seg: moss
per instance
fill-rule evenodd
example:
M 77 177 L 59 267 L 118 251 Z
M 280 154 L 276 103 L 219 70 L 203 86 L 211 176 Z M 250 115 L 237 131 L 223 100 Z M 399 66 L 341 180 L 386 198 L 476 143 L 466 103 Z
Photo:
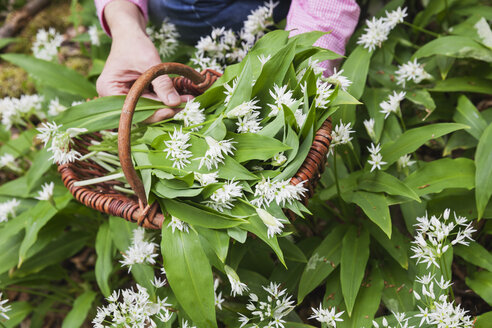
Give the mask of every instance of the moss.
M 12 65 L 8 63 L 2 63 L 0 66 L 0 83 L 3 87 L 0 90 L 0 98 L 8 97 L 18 97 L 23 94 L 31 94 L 35 92 L 34 84 L 30 81 L 26 72 L 22 69 L 16 66 Z
M 64 65 L 70 68 L 75 70 L 85 76 L 87 76 L 91 66 L 91 61 L 89 58 L 77 56 L 73 56 L 75 57 L 67 57 L 64 63 Z

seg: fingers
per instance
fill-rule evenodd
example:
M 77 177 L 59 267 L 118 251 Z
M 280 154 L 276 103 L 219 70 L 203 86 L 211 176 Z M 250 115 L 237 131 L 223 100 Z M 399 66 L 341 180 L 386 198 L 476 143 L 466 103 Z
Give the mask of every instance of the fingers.
M 174 87 L 171 79 L 167 76 L 160 76 L 153 81 L 152 84 L 155 92 L 161 101 L 165 104 L 169 106 L 176 106 L 181 103 L 181 99 Z
M 173 116 L 174 116 L 177 111 L 173 109 L 169 108 L 164 108 L 156 111 L 148 118 L 143 122 L 146 123 L 155 123 L 169 118 Z

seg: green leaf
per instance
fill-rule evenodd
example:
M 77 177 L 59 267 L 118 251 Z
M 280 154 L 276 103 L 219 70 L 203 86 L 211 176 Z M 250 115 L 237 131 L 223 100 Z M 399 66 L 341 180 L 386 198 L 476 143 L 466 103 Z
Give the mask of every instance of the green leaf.
M 23 301 L 21 302 L 15 302 L 5 304 L 11 306 L 10 312 L 9 310 L 7 314 L 10 319 L 5 322 L 1 321 L 4 319 L 0 319 L 1 324 L 3 324 L 5 328 L 10 328 L 19 327 L 20 323 L 32 312 L 33 308 L 28 302 Z
M 403 236 L 396 227 L 392 227 L 391 239 L 379 229 L 375 225 L 368 222 L 364 222 L 364 226 L 368 229 L 370 233 L 373 237 L 400 265 L 403 269 L 408 269 L 408 258 L 407 254 L 408 250 L 408 244 Z
M 172 215 L 190 224 L 213 229 L 222 229 L 234 227 L 247 222 L 246 220 L 214 211 L 206 207 L 199 206 L 198 204 L 192 205 L 186 203 L 182 201 L 179 202 L 174 200 L 166 199 L 161 199 L 164 208 Z
M 327 235 L 321 244 L 314 250 L 312 255 L 309 259 L 300 279 L 298 293 L 298 301 L 299 305 L 303 301 L 304 297 L 318 286 L 327 277 L 333 272 L 340 262 L 341 254 L 342 239 L 346 228 L 339 224 L 331 233 Z
M 466 277 L 465 281 L 468 286 L 483 299 L 490 305 L 492 305 L 492 272 L 484 271 L 476 272 L 470 276 Z
M 371 274 L 368 279 L 366 284 L 361 286 L 359 293 L 358 293 L 351 317 L 340 323 L 340 328 L 346 327 L 349 328 L 372 327 L 372 321 L 379 307 L 383 289 L 385 286 L 383 279 L 378 268 L 373 268 Z
M 25 70 L 31 75 L 42 83 L 55 88 L 60 91 L 72 94 L 85 98 L 92 98 L 98 95 L 95 86 L 84 77 L 75 71 L 63 65 L 57 64 L 22 54 L 14 54 L 10 53 L 6 54 L 0 55 L 1 58 L 23 68 Z
M 397 195 L 407 197 L 420 202 L 420 198 L 418 196 L 413 190 L 400 180 L 392 175 L 381 171 L 374 172 L 368 172 L 359 178 L 358 183 L 358 188 L 364 190 L 374 192 L 384 192 L 390 195 Z
M 427 110 L 433 111 L 436 107 L 436 105 L 430 93 L 425 89 L 416 89 L 412 90 L 409 90 L 406 94 L 405 98 L 418 105 L 424 106 Z
M 226 138 L 231 138 L 238 143 L 234 144 L 235 149 L 233 158 L 240 163 L 254 159 L 263 160 L 268 160 L 278 153 L 290 149 L 289 146 L 276 139 L 269 137 L 251 133 L 237 134 L 229 132 Z
M 39 231 L 46 225 L 57 212 L 65 207 L 72 198 L 72 195 L 66 191 L 65 195 L 54 198 L 56 209 L 49 201 L 41 201 L 37 203 L 35 207 L 30 210 L 30 220 L 26 228 L 26 233 L 19 251 L 19 262 L 18 266 L 20 267 L 26 258 L 29 250 L 37 241 Z
M 385 305 L 391 312 L 407 312 L 413 310 L 415 301 L 412 291 L 413 284 L 412 280 L 409 279 L 407 270 L 403 268 L 393 261 L 386 261 L 379 266 L 385 282 L 386 282 L 382 298 Z
M 92 304 L 97 294 L 91 290 L 87 290 L 76 299 L 71 310 L 68 313 L 62 323 L 62 328 L 76 328 L 81 327 L 85 320 L 92 306 Z
M 179 303 L 192 321 L 200 327 L 217 327 L 215 314 L 214 295 L 214 284 L 211 267 L 197 235 L 192 231 L 188 233 L 177 230 L 173 233 L 170 227 L 163 226 L 162 231 L 162 237 L 161 250 L 163 257 L 163 263 L 169 283 Z
M 0 49 L 1 49 L 8 45 L 12 43 L 16 43 L 21 41 L 23 39 L 19 38 L 0 38 Z
M 341 254 L 341 266 L 340 277 L 342 290 L 349 317 L 351 317 L 354 306 L 364 275 L 367 262 L 369 255 L 369 246 L 370 240 L 368 231 L 363 230 L 358 232 L 356 227 L 351 226 L 343 238 Z
M 471 58 L 488 62 L 492 62 L 492 52 L 482 45 L 470 38 L 462 36 L 444 36 L 435 39 L 421 46 L 414 54 L 411 58 L 422 58 L 437 55 L 443 55 L 458 58 Z
M 27 182 L 29 190 L 31 190 L 35 183 L 45 174 L 48 169 L 52 167 L 53 163 L 51 159 L 52 154 L 45 149 L 42 149 L 36 153 L 33 161 L 31 166 L 26 174 Z
M 421 167 L 415 171 L 405 179 L 404 183 L 415 191 L 420 196 L 432 193 L 438 193 L 445 189 L 456 188 L 461 188 L 472 189 L 475 185 L 475 166 L 472 160 L 465 158 L 449 159 L 451 158 L 443 158 L 431 162 L 423 163 Z
M 458 100 L 457 110 L 452 118 L 458 123 L 468 125 L 470 128 L 465 131 L 478 140 L 487 126 L 487 122 L 483 118 L 480 113 L 469 99 L 465 96 L 461 95 Z
M 203 237 L 214 251 L 218 258 L 224 263 L 228 253 L 229 247 L 229 241 L 230 239 L 228 234 L 222 231 L 209 229 L 205 228 L 195 227 L 201 237 Z
M 238 79 L 236 87 L 233 92 L 230 99 L 225 112 L 226 113 L 242 103 L 251 99 L 252 85 L 252 81 L 251 62 L 250 57 L 246 57 L 244 66 Z
M 454 150 L 461 149 L 465 150 L 468 149 L 476 148 L 477 144 L 478 144 L 478 140 L 474 138 L 474 137 L 463 130 L 453 132 L 449 138 L 443 151 L 442 157 L 450 156 Z
M 286 259 L 295 262 L 303 263 L 307 263 L 307 261 L 306 257 L 300 248 L 293 242 L 286 238 L 280 238 L 279 240 L 279 244 L 281 248 L 282 249 Z
M 111 289 L 109 285 L 109 278 L 113 268 L 112 264 L 112 260 L 114 252 L 113 249 L 113 245 L 111 237 L 111 232 L 109 228 L 109 223 L 106 221 L 100 226 L 96 237 L 95 246 L 96 253 L 97 257 L 95 265 L 95 272 L 96 280 L 101 291 L 104 296 L 107 297 L 111 295 Z
M 388 205 L 386 198 L 383 194 L 367 192 L 363 191 L 356 191 L 352 192 L 342 193 L 342 196 L 345 201 L 350 202 L 356 204 L 361 207 L 364 212 L 369 218 L 372 221 L 381 228 L 384 233 L 391 239 L 392 224 L 391 226 L 391 218 Z
M 492 272 L 492 254 L 486 249 L 482 246 L 476 242 L 470 242 L 469 246 L 461 245 L 454 246 L 454 253 L 462 258 L 468 262 L 478 266 Z
M 490 324 L 490 323 L 492 320 L 492 311 L 489 311 L 477 317 L 475 324 L 475 328 L 489 328 Z
M 434 92 L 471 92 L 488 94 L 492 94 L 492 80 L 482 78 L 474 76 L 464 76 L 460 77 L 449 78 L 445 80 L 437 81 L 434 87 L 428 90 Z
M 381 155 L 383 156 L 383 160 L 388 163 L 385 166 L 386 168 L 398 160 L 402 156 L 412 152 L 416 150 L 427 141 L 434 139 L 454 131 L 467 128 L 466 125 L 455 123 L 437 123 L 408 130 L 401 135 L 398 139 L 393 142 L 382 145 Z
M 476 201 L 479 220 L 481 218 L 492 194 L 492 124 L 490 124 L 485 130 L 480 138 L 475 155 L 476 172 L 475 176 L 476 190 Z

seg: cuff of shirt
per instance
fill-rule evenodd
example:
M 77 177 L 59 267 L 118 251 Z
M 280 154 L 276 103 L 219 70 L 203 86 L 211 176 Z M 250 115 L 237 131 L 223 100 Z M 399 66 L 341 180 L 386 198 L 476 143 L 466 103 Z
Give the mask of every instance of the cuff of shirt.
M 95 0 L 95 3 L 98 17 L 101 25 L 104 31 L 110 36 L 111 36 L 111 34 L 109 28 L 105 19 L 104 18 L 104 12 L 105 6 L 113 0 Z M 140 10 L 144 16 L 144 17 L 147 22 L 148 18 L 148 11 L 147 0 L 126 0 L 136 5 Z
M 287 18 L 286 30 L 290 30 L 290 36 L 312 31 L 332 32 L 321 37 L 314 45 L 331 50 L 341 55 L 345 55 L 345 48 L 346 44 L 353 33 L 357 24 L 360 12 L 360 8 L 354 0 L 332 0 L 328 1 L 322 0 L 293 0 Z M 336 60 L 323 62 L 321 66 L 326 68 L 326 73 L 331 74 L 332 70 L 340 61 Z

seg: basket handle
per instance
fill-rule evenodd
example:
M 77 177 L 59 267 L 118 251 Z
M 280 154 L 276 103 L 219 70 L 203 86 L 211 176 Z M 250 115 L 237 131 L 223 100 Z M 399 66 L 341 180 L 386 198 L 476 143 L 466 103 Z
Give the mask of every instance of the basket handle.
M 132 120 L 138 100 L 144 91 L 154 79 L 161 75 L 174 74 L 178 74 L 190 80 L 192 83 L 186 83 L 188 87 L 192 89 L 199 94 L 203 92 L 211 86 L 215 81 L 219 74 L 211 70 L 206 70 L 201 74 L 189 66 L 177 63 L 162 63 L 152 67 L 143 73 L 134 83 L 128 93 L 123 106 L 119 122 L 118 137 L 118 152 L 122 170 L 128 182 L 138 198 L 141 209 L 145 207 L 144 216 L 149 209 L 143 184 L 136 172 L 131 157 L 131 130 Z M 178 81 L 182 84 L 183 78 L 175 78 L 173 81 L 175 85 Z

